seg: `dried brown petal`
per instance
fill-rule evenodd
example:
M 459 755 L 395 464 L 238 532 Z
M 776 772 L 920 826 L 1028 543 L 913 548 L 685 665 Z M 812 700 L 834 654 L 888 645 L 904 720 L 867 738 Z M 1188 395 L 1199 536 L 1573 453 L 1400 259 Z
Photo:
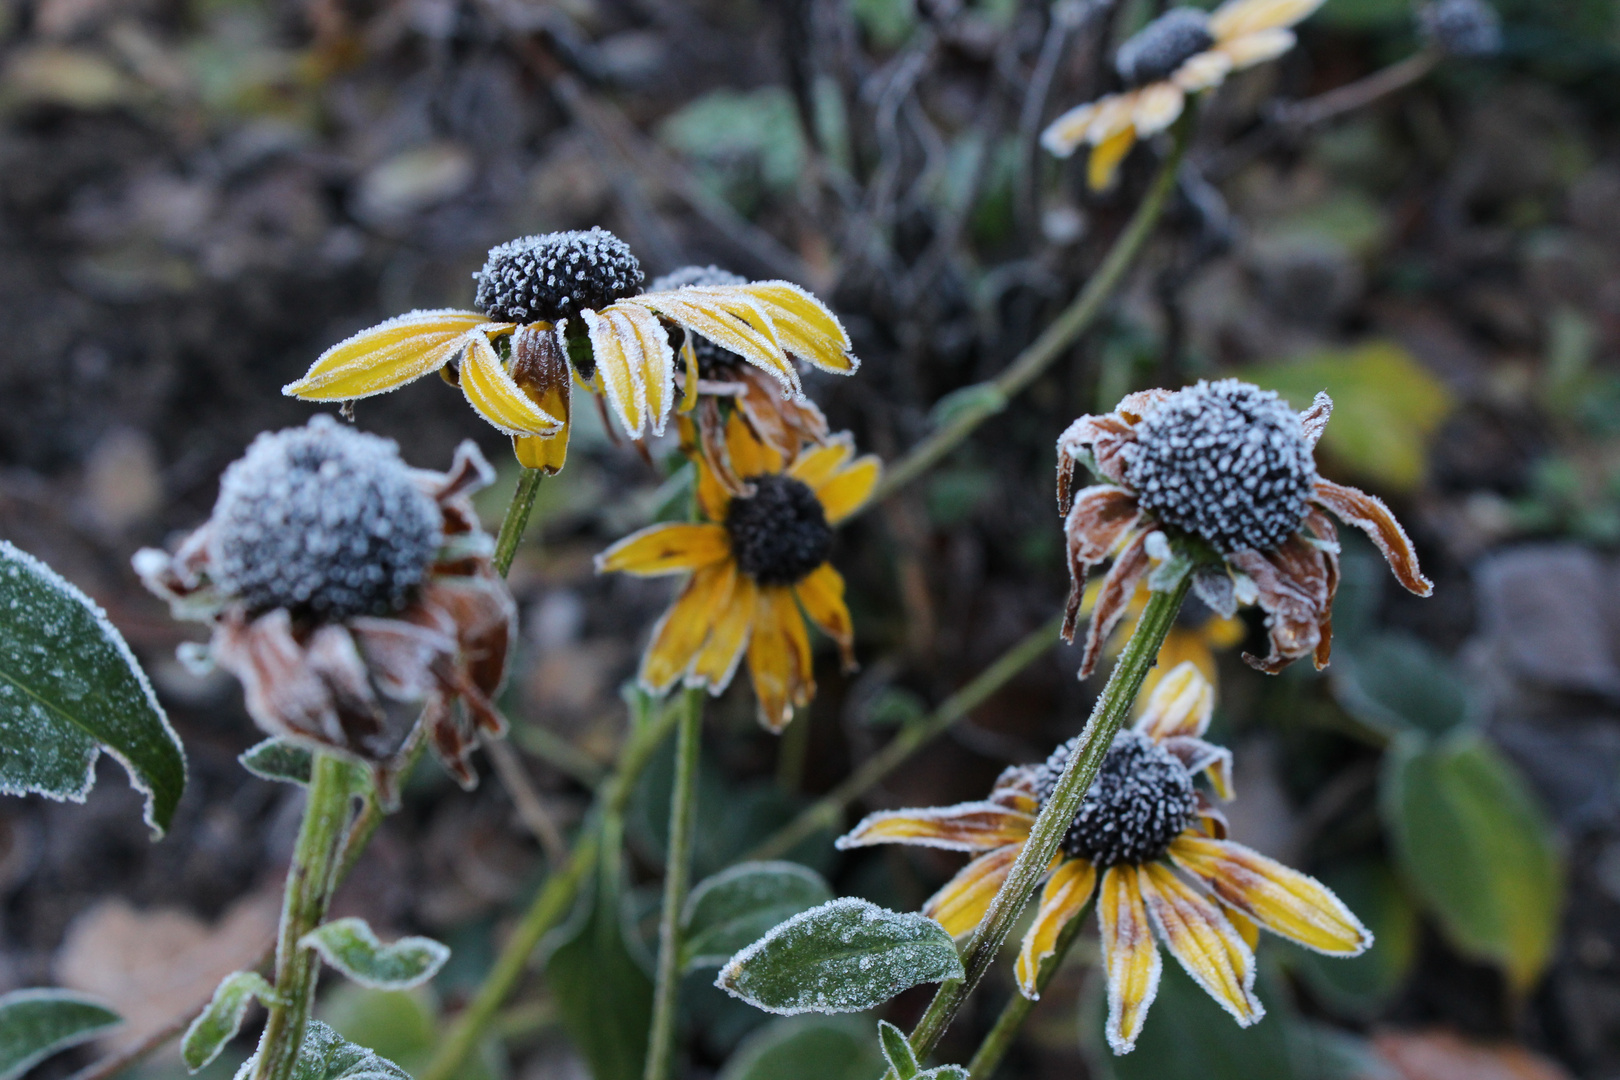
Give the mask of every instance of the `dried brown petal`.
M 1070 509 L 1065 522 L 1067 553 L 1071 582 L 1063 631 L 1064 640 L 1072 641 L 1090 568 L 1107 558 L 1128 532 L 1139 523 L 1141 516 L 1135 497 L 1126 489 L 1104 485 L 1098 485 L 1081 490 Z
M 1318 392 L 1313 400 L 1312 405 L 1300 414 L 1300 420 L 1307 446 L 1315 448 L 1329 420 L 1333 407 L 1332 398 L 1325 392 Z
M 1149 533 L 1142 531 L 1132 538 L 1118 555 L 1103 582 L 1093 609 L 1079 676 L 1082 680 L 1090 676 L 1099 659 L 1108 636 L 1125 613 L 1138 584 L 1151 567 L 1151 561 L 1146 553 L 1145 540 Z
M 1297 534 L 1275 552 L 1263 553 L 1250 550 L 1234 553 L 1228 560 L 1251 577 L 1258 588 L 1260 606 L 1266 611 L 1272 653 L 1263 660 L 1245 652 L 1243 659 L 1258 670 L 1276 674 L 1293 661 L 1313 653 L 1321 639 L 1320 627 L 1325 613 L 1329 610 L 1328 575 L 1324 554 Z
M 1420 571 L 1415 551 L 1400 524 L 1381 500 L 1358 489 L 1319 479 L 1314 488 L 1313 499 L 1347 524 L 1362 530 L 1382 552 L 1399 582 L 1412 593 L 1425 597 L 1432 594 L 1433 585 Z

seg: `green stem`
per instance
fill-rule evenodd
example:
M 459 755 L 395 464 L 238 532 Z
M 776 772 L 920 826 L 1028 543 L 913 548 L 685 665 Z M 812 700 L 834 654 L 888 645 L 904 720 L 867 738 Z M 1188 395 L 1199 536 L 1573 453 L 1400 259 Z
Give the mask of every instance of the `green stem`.
M 887 469 L 865 505 L 871 508 L 929 470 L 987 420 L 1004 410 L 1011 398 L 1025 389 L 1091 326 L 1151 236 L 1170 196 L 1195 123 L 1190 105 L 1172 131 L 1173 145 L 1139 207 L 1082 290 L 1034 342 L 1025 348 L 1002 373 L 958 409 L 946 425 L 933 432 Z
M 1047 800 L 1004 883 L 969 942 L 964 959 L 966 979 L 944 982 L 909 1038 L 920 1060 L 931 1053 L 969 994 L 975 988 L 1004 943 L 1021 911 L 1040 883 L 1133 702 L 1168 633 L 1190 585 L 1191 575 L 1185 572 L 1168 591 L 1153 591 L 1098 700 L 1064 771 Z M 896 1080 L 892 1069 L 885 1080 Z
M 906 725 L 894 738 L 843 781 L 746 855 L 749 860 L 777 859 L 820 830 L 839 826 L 845 809 L 908 760 L 912 754 L 976 708 L 1044 654 L 1057 642 L 1063 619 L 1060 615 L 1030 633 L 924 718 Z
M 990 1080 L 1037 1001 L 1026 997 L 1016 988 L 968 1065 L 969 1080 Z M 1037 976 L 1036 989 L 1037 998 L 1042 994 L 1065 958 L 1080 929 L 1084 914 L 1083 909 L 1063 927 L 1055 943 L 1055 951 L 1043 961 Z
M 320 962 L 316 952 L 300 944 L 303 937 L 318 926 L 325 915 L 335 883 L 339 859 L 349 817 L 351 764 L 326 752 L 315 751 L 304 816 L 288 874 L 276 952 L 274 987 L 279 1001 L 270 1007 L 257 1054 L 253 1080 L 287 1080 L 292 1076 L 302 1044 L 318 978 Z
M 695 814 L 698 767 L 700 752 L 704 689 L 686 689 L 679 727 L 669 825 L 654 1004 L 643 1080 L 669 1080 L 675 1053 L 680 977 L 680 917 L 689 891 L 696 819 Z
M 497 536 L 493 561 L 497 571 L 503 578 L 507 576 L 526 527 L 541 482 L 546 474 L 542 470 L 523 468 Z
M 596 867 L 601 848 L 599 828 L 587 821 L 565 866 L 548 879 L 512 932 L 472 1002 L 463 1010 L 421 1076 L 421 1080 L 453 1080 L 497 1019 L 499 1011 L 526 971 L 529 960 L 542 938 L 565 918 L 583 881 Z M 598 819 L 623 812 L 651 756 L 684 713 L 679 707 L 667 706 L 655 712 L 652 719 L 629 735 L 615 769 L 599 788 L 593 815 Z

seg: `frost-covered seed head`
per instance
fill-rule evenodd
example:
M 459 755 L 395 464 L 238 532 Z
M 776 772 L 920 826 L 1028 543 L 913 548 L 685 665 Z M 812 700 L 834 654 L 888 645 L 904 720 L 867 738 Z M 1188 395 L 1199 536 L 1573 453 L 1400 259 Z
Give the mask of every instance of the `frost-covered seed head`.
M 577 318 L 583 309 L 597 310 L 640 290 L 644 277 L 639 263 L 624 241 L 597 226 L 588 231 L 568 231 L 518 238 L 490 250 L 484 268 L 473 275 L 477 285 L 475 308 L 497 321 L 522 323 Z
M 1418 9 L 1419 30 L 1430 46 L 1448 55 L 1466 57 L 1489 56 L 1500 51 L 1502 43 L 1500 16 L 1486 0 L 1435 0 Z
M 1140 504 L 1162 522 L 1199 535 L 1224 555 L 1247 549 L 1274 551 L 1301 526 L 1317 476 L 1312 455 L 1297 414 L 1276 394 L 1232 378 L 1182 389 L 1157 406 L 1136 426 L 1136 442 L 1125 447 L 1126 481 L 1139 496 Z
M 1116 737 L 1060 846 L 1068 855 L 1087 859 L 1100 869 L 1117 864 L 1143 864 L 1162 857 L 1173 840 L 1193 821 L 1197 806 L 1193 777 L 1178 759 L 1145 735 L 1132 731 L 1121 731 Z M 1078 742 L 1078 737 L 1061 745 L 1040 768 L 1035 788 L 1040 804 L 1044 806 Z
M 779 474 L 765 474 L 749 478 L 757 492 L 751 497 L 733 497 L 725 522 L 734 555 L 741 570 L 762 585 L 780 586 L 798 583 L 827 560 L 833 537 L 823 506 L 811 488 L 795 478 Z
M 304 427 L 258 435 L 242 458 L 225 469 L 211 521 L 211 557 L 217 584 L 255 613 L 279 607 L 327 621 L 363 614 L 386 614 L 403 606 L 422 579 L 442 541 L 442 514 L 433 499 L 416 486 L 393 441 L 345 428 L 327 416 L 316 416 Z
M 1210 48 L 1216 42 L 1209 30 L 1207 13 L 1195 8 L 1179 7 L 1171 9 L 1154 20 L 1120 46 L 1115 57 L 1116 70 L 1128 87 L 1136 87 L 1168 78 L 1188 59 Z
M 691 265 L 673 271 L 654 280 L 647 291 L 655 293 L 693 286 L 699 287 L 746 285 L 748 279 L 713 265 L 701 266 Z M 725 381 L 729 369 L 745 361 L 735 353 L 720 346 L 700 335 L 693 333 L 691 339 L 698 362 L 700 376 L 704 379 Z M 683 332 L 677 329 L 670 332 L 670 342 L 679 351 Z

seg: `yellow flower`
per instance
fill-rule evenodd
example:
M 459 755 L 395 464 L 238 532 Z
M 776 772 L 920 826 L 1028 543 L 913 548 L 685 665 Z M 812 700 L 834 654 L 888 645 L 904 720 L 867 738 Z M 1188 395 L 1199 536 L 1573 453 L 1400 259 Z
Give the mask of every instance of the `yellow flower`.
M 1118 735 L 1050 868 L 1032 925 L 1023 939 L 1014 971 L 1022 994 L 1034 999 L 1041 962 L 1054 953 L 1059 933 L 1095 895 L 1109 1003 L 1106 1037 L 1116 1054 L 1132 1050 L 1157 989 L 1161 968 L 1156 936 L 1197 983 L 1245 1028 L 1261 1019 L 1265 1011 L 1253 991 L 1258 927 L 1330 956 L 1356 956 L 1372 944 L 1372 934 L 1322 883 L 1226 838 L 1226 819 L 1194 781 L 1205 775 L 1217 797 L 1230 798 L 1231 753 L 1202 739 L 1213 709 L 1214 689 L 1190 662 L 1164 676 L 1134 728 Z M 869 816 L 837 842 L 840 848 L 902 843 L 976 853 L 976 857 L 923 906 L 956 937 L 976 929 L 1016 859 L 1077 740 L 1070 740 L 1042 764 L 1011 767 L 999 778 L 988 800 L 930 809 L 886 811 Z
M 779 732 L 815 694 L 805 616 L 838 644 L 846 667 L 853 667 L 853 633 L 841 576 L 827 561 L 835 527 L 858 510 L 871 493 L 882 468 L 875 455 L 852 459 L 853 443 L 847 434 L 835 436 L 790 462 L 755 436 L 739 411 L 732 413 L 723 433 L 729 468 L 742 482 L 742 491 L 728 491 L 714 463 L 704 454 L 695 454 L 698 502 L 704 522 L 655 524 L 620 541 L 596 557 L 598 572 L 621 571 L 643 576 L 691 573 L 681 593 L 656 626 L 643 659 L 640 680 L 650 692 L 662 694 L 680 680 L 719 695 L 730 682 L 745 652 L 763 726 Z M 688 419 L 680 418 L 688 447 L 696 436 Z
M 323 352 L 303 378 L 284 387 L 283 393 L 307 400 L 350 401 L 387 392 L 437 370 L 462 389 L 473 409 L 512 438 L 521 464 L 555 474 L 566 458 L 573 382 L 605 397 L 630 438 L 662 433 L 674 400 L 675 358 L 666 322 L 713 340 L 769 374 L 792 400 L 803 396 L 794 359 L 845 375 L 859 367 L 846 332 L 828 309 L 803 289 L 782 280 L 637 293 L 644 278 L 638 262 L 623 241 L 600 229 L 522 238 L 494 248 L 477 278 L 476 311 L 449 310 L 415 311 L 366 330 Z
M 1291 27 L 1313 13 L 1324 0 L 1229 0 L 1210 13 L 1187 7 L 1171 8 L 1122 45 L 1116 54 L 1116 68 L 1127 89 L 1066 111 L 1046 128 L 1040 140 L 1049 152 L 1066 159 L 1083 143 L 1092 146 L 1087 179 L 1094 190 L 1107 187 L 1135 141 L 1165 130 L 1181 115 L 1187 95 L 1217 87 L 1228 74 L 1281 56 L 1296 43 Z

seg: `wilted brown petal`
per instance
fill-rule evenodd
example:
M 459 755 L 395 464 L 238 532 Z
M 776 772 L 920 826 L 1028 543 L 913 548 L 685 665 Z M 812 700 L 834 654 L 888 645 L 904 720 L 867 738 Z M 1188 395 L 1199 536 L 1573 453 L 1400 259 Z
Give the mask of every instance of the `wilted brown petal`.
M 757 437 L 790 461 L 797 456 L 802 443 L 822 444 L 828 436 L 828 425 L 818 406 L 807 398 L 795 401 L 786 396 L 772 377 L 752 365 L 743 365 L 738 374 L 738 382 L 744 391 L 734 399 Z
M 1258 588 L 1260 606 L 1266 611 L 1272 654 L 1263 659 L 1244 653 L 1243 660 L 1259 670 L 1275 674 L 1295 660 L 1313 653 L 1320 639 L 1320 625 L 1329 606 L 1328 575 L 1324 554 L 1296 534 L 1274 552 L 1241 551 L 1229 556 L 1229 561 L 1251 577 Z
M 1075 499 L 1065 521 L 1071 588 L 1068 599 L 1063 633 L 1065 640 L 1072 640 L 1090 567 L 1104 560 L 1131 528 L 1135 527 L 1141 516 L 1135 497 L 1125 489 L 1104 484 L 1083 489 Z
M 1060 513 L 1067 513 L 1070 507 L 1073 479 L 1080 455 L 1089 450 L 1103 475 L 1116 483 L 1124 483 L 1123 463 L 1120 458 L 1120 448 L 1135 439 L 1132 423 L 1115 414 L 1083 416 L 1075 420 L 1057 440 L 1057 490 Z
M 1355 488 L 1319 479 L 1314 487 L 1314 500 L 1346 523 L 1363 531 L 1382 552 L 1399 582 L 1412 593 L 1426 597 L 1432 594 L 1432 583 L 1421 573 L 1415 552 L 1407 535 L 1384 503 L 1377 498 Z
M 1079 676 L 1082 680 L 1090 676 L 1096 665 L 1108 636 L 1126 611 L 1139 582 L 1152 566 L 1146 553 L 1145 540 L 1148 533 L 1144 531 L 1138 533 L 1119 554 L 1104 581 L 1093 609 Z M 1065 629 L 1072 641 L 1072 627 L 1066 623 Z
M 1327 392 L 1317 392 L 1311 406 L 1299 415 L 1307 446 L 1315 448 L 1329 420 L 1334 404 Z
M 1327 573 L 1327 591 L 1328 601 L 1323 610 L 1319 625 L 1319 641 L 1314 651 L 1313 660 L 1316 670 L 1323 670 L 1330 661 L 1332 642 L 1332 607 L 1340 580 L 1337 530 L 1331 519 L 1317 507 L 1308 508 L 1304 526 L 1317 539 L 1332 545 L 1331 549 L 1322 551 Z

